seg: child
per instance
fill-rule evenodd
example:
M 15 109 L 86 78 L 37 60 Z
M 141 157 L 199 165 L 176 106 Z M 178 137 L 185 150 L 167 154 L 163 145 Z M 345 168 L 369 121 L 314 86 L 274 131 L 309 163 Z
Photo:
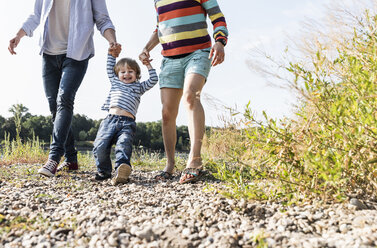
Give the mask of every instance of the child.
M 132 169 L 130 161 L 131 157 L 133 140 L 136 129 L 135 117 L 140 101 L 140 97 L 157 83 L 158 79 L 156 72 L 149 62 L 142 63 L 148 68 L 150 77 L 147 81 L 139 82 L 140 76 L 140 68 L 135 60 L 128 58 L 124 58 L 120 60 L 115 64 L 116 60 L 121 50 L 121 46 L 118 44 L 109 48 L 108 52 L 107 67 L 107 71 L 111 84 L 111 89 L 102 109 L 108 111 L 108 116 L 101 122 L 94 144 L 93 151 L 98 172 L 95 176 L 95 180 L 101 181 L 111 177 L 112 167 L 110 156 L 111 146 L 115 143 L 115 174 L 111 181 L 113 185 L 127 182 Z

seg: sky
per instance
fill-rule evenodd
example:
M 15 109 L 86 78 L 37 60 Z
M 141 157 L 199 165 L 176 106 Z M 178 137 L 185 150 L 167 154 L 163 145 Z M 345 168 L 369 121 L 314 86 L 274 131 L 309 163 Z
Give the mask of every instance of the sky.
M 226 19 L 229 31 L 229 40 L 225 50 L 226 55 L 225 62 L 218 66 L 212 68 L 207 82 L 202 93 L 202 101 L 205 109 L 207 126 L 222 126 L 224 117 L 228 118 L 228 111 L 223 107 L 235 108 L 242 113 L 246 105 L 250 100 L 253 111 L 260 117 L 262 111 L 266 111 L 269 116 L 276 118 L 281 118 L 292 114 L 294 99 L 293 94 L 280 88 L 273 87 L 260 75 L 249 68 L 247 61 L 251 59 L 253 55 L 252 51 L 256 49 L 262 49 L 271 54 L 283 53 L 289 35 L 297 35 L 303 22 L 309 18 L 318 19 L 325 13 L 325 5 L 331 0 L 270 0 L 266 1 L 254 0 L 217 0 Z M 39 27 L 32 38 L 24 36 L 16 50 L 17 55 L 11 55 L 8 51 L 9 40 L 13 38 L 33 9 L 34 1 L 28 0 L 14 0 L 5 2 L 0 10 L 0 23 L 4 23 L 0 43 L 0 75 L 0 115 L 4 117 L 12 116 L 8 110 L 14 104 L 24 104 L 32 115 L 49 115 L 48 104 L 44 94 L 41 73 L 41 58 L 38 45 L 39 35 Z M 123 49 L 119 57 L 130 57 L 136 59 L 155 28 L 156 23 L 155 10 L 152 1 L 108 0 L 107 5 L 110 16 L 116 28 L 117 39 Z M 86 75 L 76 95 L 74 114 L 83 114 L 93 119 L 105 118 L 106 113 L 100 109 L 107 96 L 110 86 L 106 73 L 106 58 L 108 43 L 96 29 L 94 38 L 96 54 L 90 61 Z M 161 119 L 160 87 L 156 86 L 142 96 L 136 119 L 140 122 L 156 121 Z M 152 64 L 159 74 L 162 57 L 160 45 L 151 52 L 153 60 Z M 177 125 L 187 125 L 187 119 L 185 107 L 181 104 L 177 121 Z M 142 79 L 146 80 L 148 76 L 146 68 L 141 65 L 142 73 Z M 209 31 L 212 35 L 212 27 L 210 23 Z

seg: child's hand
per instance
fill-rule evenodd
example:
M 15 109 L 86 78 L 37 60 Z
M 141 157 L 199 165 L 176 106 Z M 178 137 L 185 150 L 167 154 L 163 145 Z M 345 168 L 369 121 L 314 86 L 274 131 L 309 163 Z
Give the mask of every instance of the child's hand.
M 148 70 L 153 69 L 152 65 L 151 65 L 150 61 L 152 61 L 152 59 L 146 59 L 142 61 L 143 65 L 145 65 L 146 66 Z
M 121 48 L 121 44 L 115 43 L 117 44 L 113 44 L 109 47 L 108 52 L 111 55 L 116 58 L 118 57 L 122 49 Z
M 142 65 L 146 65 L 146 66 L 154 59 L 150 59 L 150 55 L 148 51 L 144 48 L 142 52 L 139 56 L 139 60 L 144 64 Z
M 148 57 L 140 55 L 139 58 L 143 65 L 147 66 L 151 64 L 149 63 L 154 60 L 152 59 L 151 59 Z

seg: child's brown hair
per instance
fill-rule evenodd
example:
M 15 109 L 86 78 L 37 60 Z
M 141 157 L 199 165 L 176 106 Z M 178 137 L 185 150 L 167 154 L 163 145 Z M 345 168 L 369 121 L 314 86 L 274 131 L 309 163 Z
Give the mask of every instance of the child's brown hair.
M 121 58 L 116 64 L 114 68 L 114 72 L 115 72 L 117 76 L 122 66 L 126 66 L 132 69 L 136 72 L 136 77 L 138 81 L 141 77 L 141 71 L 139 66 L 137 62 L 134 60 L 130 58 Z

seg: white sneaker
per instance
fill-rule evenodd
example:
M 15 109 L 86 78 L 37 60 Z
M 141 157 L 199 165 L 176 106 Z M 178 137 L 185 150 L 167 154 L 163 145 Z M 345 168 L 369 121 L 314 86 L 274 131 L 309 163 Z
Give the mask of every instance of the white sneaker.
M 112 185 L 116 185 L 120 183 L 125 183 L 127 182 L 132 170 L 130 165 L 126 164 L 121 164 L 117 169 L 115 175 L 112 179 L 111 181 Z
M 43 176 L 53 177 L 55 174 L 57 169 L 58 163 L 56 161 L 49 159 L 43 167 L 38 170 L 38 174 L 45 175 Z

